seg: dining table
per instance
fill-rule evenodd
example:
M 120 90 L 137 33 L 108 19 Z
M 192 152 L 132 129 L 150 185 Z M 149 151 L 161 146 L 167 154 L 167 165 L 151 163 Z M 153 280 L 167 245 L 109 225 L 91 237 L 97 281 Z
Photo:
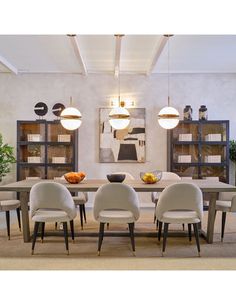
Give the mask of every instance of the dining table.
M 26 179 L 26 180 L 19 181 L 0 186 L 0 191 L 13 191 L 18 193 L 21 204 L 23 233 L 23 238 L 24 242 L 30 242 L 31 238 L 29 219 L 29 207 L 28 209 L 29 195 L 32 186 L 41 181 L 51 181 L 65 185 L 68 190 L 72 193 L 81 192 L 96 192 L 101 186 L 110 182 L 104 179 L 86 179 L 77 184 L 71 184 L 63 179 L 51 180 Z M 207 193 L 209 197 L 209 203 L 207 225 L 206 233 L 201 227 L 201 234 L 209 244 L 213 243 L 214 229 L 216 205 L 216 201 L 220 192 L 236 192 L 236 187 L 229 184 L 217 181 L 201 179 L 193 179 L 184 182 L 197 185 L 203 193 Z M 161 192 L 168 186 L 174 183 L 180 183 L 184 181 L 159 180 L 159 182 L 152 184 L 147 184 L 140 180 L 132 180 L 124 182 L 133 188 L 137 192 Z

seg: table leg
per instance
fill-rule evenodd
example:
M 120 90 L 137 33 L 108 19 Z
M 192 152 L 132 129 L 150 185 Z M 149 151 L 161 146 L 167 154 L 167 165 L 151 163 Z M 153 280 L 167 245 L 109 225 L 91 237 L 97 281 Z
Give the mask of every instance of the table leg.
M 20 200 L 21 204 L 22 218 L 23 234 L 23 238 L 24 242 L 30 242 L 30 234 L 29 219 L 28 206 L 29 194 L 26 192 L 20 192 Z
M 209 206 L 208 215 L 207 232 L 207 234 L 206 239 L 209 244 L 213 243 L 214 229 L 215 218 L 216 202 L 218 193 L 211 193 L 210 196 Z

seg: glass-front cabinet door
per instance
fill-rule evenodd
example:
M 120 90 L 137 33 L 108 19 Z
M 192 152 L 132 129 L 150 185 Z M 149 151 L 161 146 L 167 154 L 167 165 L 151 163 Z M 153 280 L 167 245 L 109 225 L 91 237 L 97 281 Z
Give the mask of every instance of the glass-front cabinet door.
M 37 121 L 17 121 L 17 180 L 30 179 L 36 178 L 51 179 L 61 176 L 67 172 L 72 171 L 76 171 L 78 168 L 78 131 L 71 131 L 64 129 L 58 120 L 54 121 L 39 120 Z

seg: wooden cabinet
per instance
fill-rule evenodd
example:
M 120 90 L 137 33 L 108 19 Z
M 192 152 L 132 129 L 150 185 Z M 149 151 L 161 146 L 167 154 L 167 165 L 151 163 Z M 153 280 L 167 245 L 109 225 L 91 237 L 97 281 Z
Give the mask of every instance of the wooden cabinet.
M 38 177 L 45 179 L 51 179 L 62 176 L 64 173 L 78 170 L 78 130 L 74 131 L 70 131 L 63 128 L 59 121 L 52 121 L 38 120 L 36 121 L 17 121 L 17 180 L 22 180 L 27 178 Z
M 180 121 L 177 127 L 168 132 L 168 170 L 176 173 L 182 177 L 191 177 L 195 179 L 201 179 L 213 177 L 219 177 L 220 181 L 225 182 L 229 182 L 229 121 Z

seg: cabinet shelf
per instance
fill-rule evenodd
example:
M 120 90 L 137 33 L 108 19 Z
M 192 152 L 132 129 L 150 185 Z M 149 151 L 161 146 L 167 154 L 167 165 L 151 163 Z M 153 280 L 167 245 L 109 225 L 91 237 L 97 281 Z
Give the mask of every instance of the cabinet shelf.
M 17 180 L 22 180 L 28 177 L 38 177 L 46 179 L 52 179 L 55 177 L 59 177 L 70 171 L 78 171 L 78 130 L 73 131 L 69 131 L 63 128 L 59 121 L 51 121 L 41 120 L 39 121 L 17 121 Z M 53 157 L 62 158 L 70 162 L 64 163 L 52 163 Z M 37 134 L 40 141 L 28 141 L 28 135 L 33 134 Z M 27 160 L 32 161 L 28 157 L 34 157 L 41 157 L 41 162 L 37 163 L 26 162 Z M 68 135 L 68 142 L 58 141 L 60 135 Z M 35 161 L 40 161 L 39 159 Z
M 220 181 L 229 182 L 229 121 L 225 120 L 219 121 L 215 120 L 209 121 L 180 121 L 178 125 L 172 130 L 168 131 L 168 170 L 174 172 L 180 176 L 193 177 L 200 179 L 203 177 L 219 177 Z M 186 134 L 191 134 L 192 141 L 179 141 L 179 138 Z M 206 141 L 205 139 L 217 134 L 217 139 L 224 139 L 221 141 Z M 202 162 L 206 159 L 210 160 L 210 156 L 218 156 L 218 158 L 211 157 L 213 161 L 215 159 L 222 162 Z M 192 160 L 192 162 L 176 162 L 184 160 Z M 181 160 L 180 156 L 186 156 Z

